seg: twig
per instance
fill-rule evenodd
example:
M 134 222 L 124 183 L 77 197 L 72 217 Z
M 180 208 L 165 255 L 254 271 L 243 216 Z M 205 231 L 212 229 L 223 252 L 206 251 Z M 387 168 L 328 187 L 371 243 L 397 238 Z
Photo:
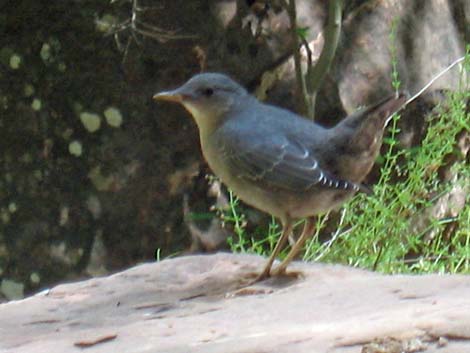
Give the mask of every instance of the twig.
M 295 0 L 291 0 L 288 2 L 285 0 L 281 0 L 281 4 L 286 10 L 288 14 L 290 22 L 290 28 L 293 45 L 294 53 L 293 51 L 294 58 L 294 62 L 297 86 L 298 86 L 298 94 L 300 98 L 300 104 L 299 111 L 304 114 L 308 116 L 312 116 L 311 110 L 308 102 L 307 91 L 306 87 L 305 78 L 302 72 L 301 59 L 299 37 L 297 31 L 297 23 L 296 2 Z
M 308 41 L 303 37 L 301 37 L 302 46 L 305 48 L 307 55 L 307 63 L 308 67 L 311 67 L 313 64 L 313 58 L 312 60 L 313 54 L 311 50 Z
M 308 67 L 306 80 L 307 92 L 310 99 L 309 104 L 313 113 L 315 110 L 315 99 L 318 91 L 334 59 L 338 44 L 341 31 L 342 11 L 342 0 L 329 0 L 328 21 L 325 31 L 324 40 L 324 45 L 318 61 L 314 67 L 310 66 Z M 312 113 L 311 117 L 313 120 L 314 116 Z
M 137 19 L 132 21 L 131 26 L 132 30 L 144 36 L 152 38 L 162 42 L 165 42 L 169 40 L 182 39 L 193 39 L 199 36 L 193 35 L 176 35 L 174 31 L 169 31 L 165 33 L 158 30 L 158 27 L 155 27 Z
M 139 5 L 138 0 L 129 0 L 132 4 L 132 11 L 130 19 L 127 20 L 113 27 L 113 29 L 107 33 L 109 35 L 113 35 L 118 38 L 119 33 L 130 29 L 133 40 L 140 45 L 140 42 L 137 36 L 137 34 L 142 36 L 151 38 L 161 42 L 165 42 L 170 40 L 193 39 L 199 37 L 196 35 L 189 35 L 177 34 L 178 31 L 166 30 L 154 25 L 148 23 L 141 19 L 143 12 L 156 11 L 161 9 L 161 7 L 153 6 L 143 6 Z
M 356 226 L 352 226 L 352 227 L 345 230 L 346 231 L 340 232 L 340 231 L 345 219 L 346 213 L 346 209 L 341 210 L 341 215 L 340 220 L 335 232 L 332 237 L 328 241 L 321 245 L 322 249 L 321 253 L 317 255 L 313 261 L 317 262 L 318 261 L 324 256 L 325 256 L 335 241 L 339 238 L 351 232 Z
M 447 67 L 431 79 L 426 85 L 410 98 L 406 101 L 400 109 L 402 109 L 415 100 L 433 84 L 442 76 L 450 70 L 456 65 L 460 63 L 465 60 L 466 56 L 464 56 L 457 59 L 453 62 Z M 395 115 L 396 114 L 393 114 L 386 120 L 385 125 L 388 125 L 389 121 L 393 119 Z
M 317 92 L 323 81 L 333 61 L 338 44 L 341 30 L 342 12 L 342 0 L 330 0 L 327 26 L 325 30 L 325 39 L 323 48 L 320 56 L 315 66 L 312 65 L 312 53 L 306 39 L 302 38 L 300 43 L 297 31 L 297 17 L 295 0 L 280 0 L 281 4 L 286 10 L 289 16 L 291 32 L 294 50 L 294 58 L 296 78 L 300 100 L 300 111 L 314 120 L 315 103 L 315 99 Z M 304 46 L 307 52 L 307 58 L 308 62 L 306 75 L 302 74 L 301 58 L 300 51 L 301 45 Z
M 465 60 L 465 56 L 463 56 L 452 63 L 442 71 L 434 77 L 420 90 L 413 96 L 406 101 L 405 105 L 407 105 L 413 101 L 417 98 L 426 90 L 437 80 L 456 65 Z

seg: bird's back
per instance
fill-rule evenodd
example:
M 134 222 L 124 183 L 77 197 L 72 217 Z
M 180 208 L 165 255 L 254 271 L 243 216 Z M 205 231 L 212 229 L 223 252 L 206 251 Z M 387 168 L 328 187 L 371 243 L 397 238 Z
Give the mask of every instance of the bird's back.
M 276 140 L 274 139 L 286 138 L 291 141 L 300 143 L 313 150 L 322 146 L 325 142 L 327 135 L 327 129 L 312 121 L 288 110 L 253 100 L 229 113 L 234 115 L 233 119 L 229 117 L 225 128 L 238 130 L 240 133 L 247 134 L 253 138 L 257 137 L 264 141 L 265 138 Z

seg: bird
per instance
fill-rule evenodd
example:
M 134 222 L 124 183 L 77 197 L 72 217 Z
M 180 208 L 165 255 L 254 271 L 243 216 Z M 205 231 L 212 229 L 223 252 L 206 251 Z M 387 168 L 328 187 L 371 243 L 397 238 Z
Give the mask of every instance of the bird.
M 222 73 L 201 73 L 194 76 L 181 86 L 175 89 L 158 93 L 153 96 L 154 100 L 175 102 L 183 106 L 193 117 L 198 128 L 202 153 L 213 173 L 245 203 L 277 218 L 282 225 L 281 235 L 257 280 L 262 280 L 272 276 L 285 275 L 288 266 L 302 249 L 305 241 L 313 234 L 316 216 L 338 208 L 356 193 L 364 189 L 361 183 L 370 171 L 379 153 L 386 124 L 391 116 L 405 105 L 406 96 L 403 92 L 392 95 L 368 107 L 359 110 L 346 117 L 334 126 L 328 128 L 288 110 L 261 102 L 234 80 Z M 273 264 L 292 232 L 294 224 L 299 219 L 305 219 L 303 230 L 285 258 L 277 267 L 273 268 Z

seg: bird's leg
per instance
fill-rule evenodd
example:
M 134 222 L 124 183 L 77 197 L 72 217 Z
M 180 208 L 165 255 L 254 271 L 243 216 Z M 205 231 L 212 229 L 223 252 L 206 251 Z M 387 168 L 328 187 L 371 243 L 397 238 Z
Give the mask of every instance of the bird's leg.
M 306 219 L 303 230 L 299 238 L 292 248 L 286 257 L 279 266 L 272 271 L 272 275 L 281 275 L 285 273 L 288 265 L 302 249 L 306 241 L 312 234 L 315 226 L 315 222 L 313 217 Z
M 270 257 L 269 258 L 267 263 L 260 275 L 256 278 L 256 282 L 262 280 L 270 276 L 271 267 L 277 256 L 281 250 L 285 245 L 288 238 L 292 231 L 293 227 L 293 222 L 291 219 L 287 219 L 281 223 L 283 223 L 283 228 L 281 236 L 278 241 Z

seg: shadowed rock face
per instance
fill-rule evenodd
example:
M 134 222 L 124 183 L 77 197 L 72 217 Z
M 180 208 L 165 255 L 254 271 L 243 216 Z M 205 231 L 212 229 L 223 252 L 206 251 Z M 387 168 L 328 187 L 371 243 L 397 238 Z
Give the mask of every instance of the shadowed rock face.
M 413 352 L 412 348 L 427 352 L 468 352 L 470 348 L 470 277 L 462 276 L 386 276 L 342 266 L 297 263 L 291 268 L 302 273 L 300 278 L 274 278 L 252 287 L 241 288 L 240 283 L 249 274 L 260 269 L 265 260 L 257 256 L 220 254 L 208 256 L 191 256 L 138 266 L 112 276 L 58 286 L 48 291 L 29 298 L 0 305 L 0 349 L 1 353 L 74 352 L 80 347 L 95 346 L 90 351 L 147 353 L 154 352 L 319 352 Z

